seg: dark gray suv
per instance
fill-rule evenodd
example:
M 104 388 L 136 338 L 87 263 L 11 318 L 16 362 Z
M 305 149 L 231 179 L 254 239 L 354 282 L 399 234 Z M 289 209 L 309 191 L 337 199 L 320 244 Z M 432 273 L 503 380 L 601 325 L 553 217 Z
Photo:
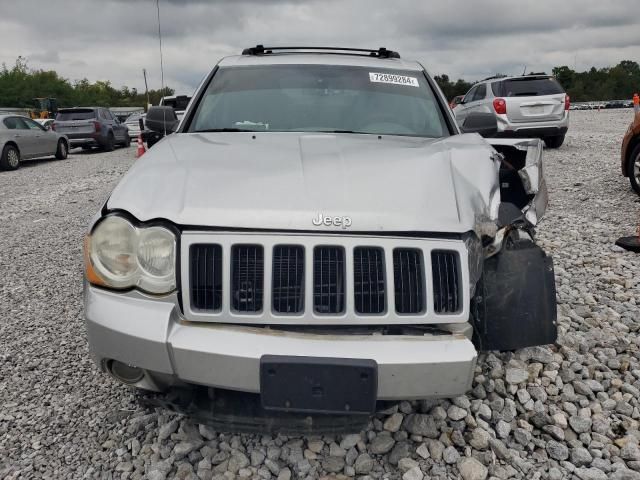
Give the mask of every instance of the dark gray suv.
M 69 139 L 71 147 L 81 147 L 86 150 L 95 147 L 99 147 L 106 151 L 112 151 L 116 145 L 127 147 L 131 144 L 127 126 L 119 121 L 107 108 L 99 107 L 92 107 L 88 108 L 68 108 L 59 110 L 52 127 L 56 132 L 66 135 Z

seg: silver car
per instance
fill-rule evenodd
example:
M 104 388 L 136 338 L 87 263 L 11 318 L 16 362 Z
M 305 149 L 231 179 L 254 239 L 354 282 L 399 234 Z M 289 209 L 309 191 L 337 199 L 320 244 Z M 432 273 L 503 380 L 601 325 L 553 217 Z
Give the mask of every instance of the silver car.
M 0 161 L 0 170 L 16 170 L 22 161 L 41 157 L 54 156 L 58 159 L 66 159 L 68 154 L 69 139 L 64 135 L 44 127 L 39 123 L 27 117 L 15 115 L 0 115 L 0 146 L 1 150 Z
M 124 122 L 128 129 L 129 136 L 131 139 L 135 139 L 139 136 L 141 132 L 140 125 L 140 119 L 144 120 L 147 114 L 134 113 L 127 118 Z
M 562 87 L 552 76 L 533 74 L 524 76 L 502 77 L 493 77 L 483 80 L 472 87 L 454 111 L 457 122 L 463 122 L 470 113 L 485 112 L 494 114 L 498 123 L 498 136 L 507 137 L 542 138 L 548 148 L 559 148 L 564 141 L 569 124 L 570 99 Z
M 473 131 L 496 131 L 493 115 L 471 114 L 460 130 L 443 95 L 422 65 L 388 50 L 282 49 L 255 47 L 221 60 L 200 86 L 181 123 L 170 106 L 151 107 L 146 118 L 148 129 L 169 133 L 141 158 L 116 187 L 90 223 L 85 243 L 84 311 L 91 353 L 100 369 L 126 385 L 160 392 L 175 389 L 206 391 L 204 404 L 209 414 L 226 405 L 236 426 L 242 422 L 241 396 L 257 404 L 248 423 L 274 426 L 268 416 L 350 414 L 366 419 L 379 401 L 460 395 L 471 387 L 478 351 L 513 349 L 556 341 L 555 287 L 552 260 L 534 243 L 534 227 L 545 212 L 547 197 L 540 140 L 484 139 Z

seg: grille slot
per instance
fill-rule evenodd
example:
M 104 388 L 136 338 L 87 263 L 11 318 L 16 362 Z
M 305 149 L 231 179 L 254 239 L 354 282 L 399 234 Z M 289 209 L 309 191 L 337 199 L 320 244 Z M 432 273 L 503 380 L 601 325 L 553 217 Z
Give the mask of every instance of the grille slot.
M 217 311 L 221 310 L 222 304 L 222 246 L 213 244 L 194 244 L 190 246 L 190 295 L 192 307 L 198 310 Z
M 304 248 L 301 246 L 293 246 L 281 245 L 274 247 L 273 254 L 272 289 L 272 305 L 273 311 L 278 313 L 293 314 L 302 313 L 304 308 L 304 264 L 305 260 L 304 255 Z
M 460 272 L 457 252 L 442 250 L 433 250 L 431 254 L 434 296 L 434 308 L 437 313 L 455 313 L 459 311 L 460 307 Z
M 418 249 L 398 248 L 393 250 L 394 260 L 394 272 L 395 306 L 397 314 L 416 314 L 423 313 L 425 309 L 424 269 L 422 252 Z
M 233 310 L 238 312 L 253 313 L 261 311 L 263 306 L 264 284 L 264 251 L 262 246 L 258 245 L 233 245 L 231 255 L 232 270 L 231 281 L 231 302 Z
M 385 293 L 384 254 L 383 249 L 375 247 L 355 247 L 353 254 L 354 280 L 354 303 L 355 311 L 360 314 L 382 314 L 385 310 Z
M 344 248 L 337 246 L 320 246 L 314 248 L 314 255 L 313 276 L 314 280 L 313 293 L 314 311 L 318 314 L 336 314 L 343 313 L 345 309 L 345 275 Z

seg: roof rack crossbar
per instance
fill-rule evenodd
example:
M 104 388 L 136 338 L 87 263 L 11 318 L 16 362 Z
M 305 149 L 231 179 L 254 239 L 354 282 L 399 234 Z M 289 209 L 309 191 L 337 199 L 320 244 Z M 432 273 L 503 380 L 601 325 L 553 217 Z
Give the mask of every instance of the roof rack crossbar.
M 369 56 L 381 58 L 400 58 L 399 53 L 382 47 L 376 50 L 374 49 L 366 49 L 342 47 L 303 47 L 299 46 L 289 47 L 265 47 L 262 45 L 258 45 L 255 47 L 245 48 L 242 52 L 243 55 L 258 55 L 271 54 L 275 51 L 311 51 L 340 52 L 359 54 L 366 54 Z
M 496 79 L 505 78 L 507 77 L 507 75 L 501 74 L 495 74 L 497 75 L 490 76 L 479 81 L 484 81 Z

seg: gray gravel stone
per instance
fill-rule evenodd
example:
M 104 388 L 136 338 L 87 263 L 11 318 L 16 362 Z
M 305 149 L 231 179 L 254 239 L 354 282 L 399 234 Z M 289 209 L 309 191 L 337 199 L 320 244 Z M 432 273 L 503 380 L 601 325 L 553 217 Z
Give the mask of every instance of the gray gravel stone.
M 358 456 L 355 462 L 354 466 L 356 474 L 368 474 L 373 468 L 374 464 L 373 460 L 367 453 L 363 453 Z
M 556 460 L 566 460 L 569 456 L 569 452 L 568 448 L 565 444 L 552 440 L 546 444 L 546 450 L 549 456 L 550 457 Z
M 345 462 L 344 458 L 340 457 L 334 457 L 330 456 L 326 457 L 322 463 L 322 467 L 327 471 L 333 473 L 337 473 L 342 471 L 345 466 Z
M 423 473 L 419 467 L 414 467 L 408 471 L 403 474 L 402 479 L 405 480 L 421 480 L 425 477 Z
M 393 447 L 396 441 L 388 434 L 378 434 L 373 440 L 370 444 L 369 448 L 372 454 L 383 454 L 389 452 Z
M 402 424 L 404 418 L 403 414 L 398 412 L 393 414 L 386 419 L 383 425 L 384 429 L 391 432 L 397 432 L 400 428 Z
M 572 464 L 578 467 L 586 466 L 591 464 L 593 458 L 587 449 L 580 447 L 571 449 L 570 454 L 570 460 Z
M 458 469 L 461 475 L 464 480 L 483 480 L 487 478 L 488 473 L 488 469 L 481 463 L 476 459 L 472 457 L 465 457 L 459 462 Z
M 451 446 L 450 446 L 446 448 L 445 449 L 443 453 L 443 460 L 448 464 L 453 464 L 457 462 L 460 456 L 459 453 L 455 447 Z
M 410 433 L 425 436 L 429 438 L 437 438 L 439 434 L 434 420 L 432 416 L 424 414 L 412 414 L 407 416 L 402 427 Z
M 528 380 L 529 376 L 529 372 L 525 369 L 521 368 L 508 368 L 506 371 L 506 379 L 507 383 L 515 385 L 522 383 Z

